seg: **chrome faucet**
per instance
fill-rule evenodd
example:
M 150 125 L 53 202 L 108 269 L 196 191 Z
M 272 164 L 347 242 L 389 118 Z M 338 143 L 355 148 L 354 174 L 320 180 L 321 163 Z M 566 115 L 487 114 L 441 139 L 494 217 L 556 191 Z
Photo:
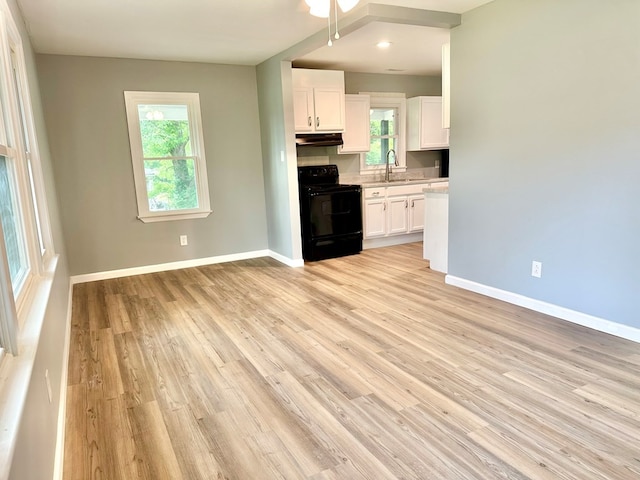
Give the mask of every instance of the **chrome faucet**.
M 385 182 L 389 183 L 389 178 L 391 171 L 390 165 L 389 162 L 389 157 L 391 153 L 393 153 L 394 159 L 394 164 L 395 166 L 399 166 L 397 159 L 397 155 L 395 150 L 393 149 L 389 149 L 386 155 L 385 176 Z

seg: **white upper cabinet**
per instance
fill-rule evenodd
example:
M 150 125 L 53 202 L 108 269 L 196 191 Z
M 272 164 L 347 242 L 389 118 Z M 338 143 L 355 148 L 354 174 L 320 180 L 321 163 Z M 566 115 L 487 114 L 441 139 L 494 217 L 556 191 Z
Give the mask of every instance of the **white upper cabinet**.
M 292 69 L 294 114 L 295 133 L 332 132 L 342 132 L 345 128 L 345 105 L 344 82 L 344 72 L 330 70 Z
M 443 127 L 443 104 L 442 97 L 438 96 L 422 96 L 407 99 L 407 150 L 434 150 L 448 148 L 449 144 L 449 130 Z
M 347 94 L 345 97 L 345 129 L 343 135 L 343 140 L 344 144 L 338 148 L 338 153 L 358 153 L 370 151 L 370 123 L 369 119 L 370 111 L 370 99 L 369 95 L 361 95 Z
M 313 90 L 304 88 L 293 88 L 294 102 L 294 120 L 296 133 L 301 132 L 313 132 L 313 127 L 314 108 L 313 103 Z

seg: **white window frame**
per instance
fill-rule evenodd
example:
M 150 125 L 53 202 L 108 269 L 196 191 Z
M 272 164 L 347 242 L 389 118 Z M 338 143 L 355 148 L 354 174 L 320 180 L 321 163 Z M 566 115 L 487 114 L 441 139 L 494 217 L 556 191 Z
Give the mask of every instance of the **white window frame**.
M 138 218 L 145 223 L 176 220 L 204 218 L 211 214 L 209 191 L 199 97 L 199 93 L 171 92 L 155 92 L 125 91 L 124 93 L 131 150 L 131 154 L 138 210 Z M 144 166 L 144 160 L 138 110 L 139 104 L 178 105 L 187 105 L 189 122 L 191 132 L 190 141 L 194 166 L 198 203 L 199 207 L 195 209 L 185 209 L 166 211 L 150 211 Z
M 19 332 L 26 322 L 32 305 L 37 297 L 36 290 L 44 275 L 50 273 L 51 260 L 55 257 L 44 188 L 44 184 L 35 130 L 24 56 L 20 34 L 5 2 L 1 2 L 0 9 L 0 81 L 3 85 L 1 102 L 5 117 L 1 122 L 6 136 L 0 148 L 0 152 L 10 161 L 16 193 L 16 212 L 19 216 L 19 220 L 27 266 L 27 271 L 20 284 L 12 286 L 3 234 L 0 237 L 0 360 L 4 353 L 19 354 Z
M 0 230 L 0 446 L 0 478 L 8 478 L 26 402 L 39 343 L 48 341 L 40 338 L 56 273 L 59 256 L 55 253 L 46 200 L 46 196 L 28 84 L 27 71 L 20 32 L 14 22 L 10 8 L 5 0 L 0 0 L 0 78 L 3 122 L 2 153 L 9 159 L 12 185 L 15 190 L 15 214 L 20 217 L 23 250 L 28 264 L 28 273 L 24 280 L 13 288 L 4 236 Z
M 381 108 L 397 108 L 398 116 L 396 124 L 397 132 L 396 158 L 398 162 L 398 166 L 392 166 L 394 172 L 406 172 L 406 98 L 404 94 L 400 93 L 362 92 L 370 96 L 370 109 Z M 378 165 L 374 166 L 366 165 L 366 152 L 360 154 L 360 175 L 371 175 L 378 174 L 386 169 L 384 165 Z

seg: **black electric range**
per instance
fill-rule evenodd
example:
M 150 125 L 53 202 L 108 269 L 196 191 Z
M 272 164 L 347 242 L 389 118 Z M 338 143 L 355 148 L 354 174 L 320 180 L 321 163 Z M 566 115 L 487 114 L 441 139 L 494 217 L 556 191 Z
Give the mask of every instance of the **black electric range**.
M 311 261 L 331 258 L 358 253 L 362 250 L 362 212 L 361 189 L 360 185 L 351 185 L 339 184 L 339 175 L 337 165 L 324 165 L 322 166 L 306 166 L 298 167 L 298 174 L 303 254 L 305 260 Z

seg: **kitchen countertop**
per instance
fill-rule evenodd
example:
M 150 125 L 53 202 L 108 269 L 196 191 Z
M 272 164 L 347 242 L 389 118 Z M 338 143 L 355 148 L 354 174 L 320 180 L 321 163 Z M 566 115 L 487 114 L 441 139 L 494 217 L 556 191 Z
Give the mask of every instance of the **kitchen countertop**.
M 424 188 L 423 191 L 425 193 L 435 193 L 448 194 L 449 190 L 448 186 L 442 187 L 433 186 L 433 187 Z
M 383 181 L 363 182 L 353 182 L 360 185 L 364 188 L 373 187 L 387 187 L 407 185 L 418 184 L 432 183 L 443 182 L 448 182 L 448 178 L 437 177 L 435 178 L 424 178 L 418 179 L 414 178 L 406 179 L 398 179 L 392 180 L 388 182 Z

